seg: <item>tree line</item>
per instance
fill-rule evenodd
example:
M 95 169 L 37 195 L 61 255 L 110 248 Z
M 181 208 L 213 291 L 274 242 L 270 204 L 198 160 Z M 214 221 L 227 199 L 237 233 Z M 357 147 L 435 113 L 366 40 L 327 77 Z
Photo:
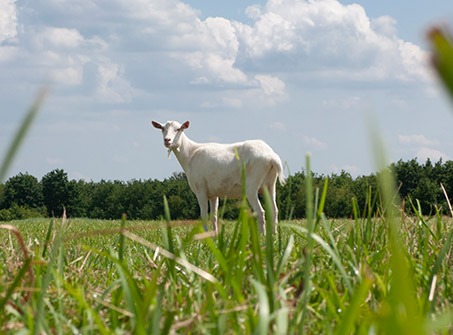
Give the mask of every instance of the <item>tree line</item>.
M 64 208 L 68 217 L 81 217 L 101 219 L 119 219 L 124 212 L 129 219 L 155 220 L 161 218 L 164 212 L 164 195 L 167 199 L 172 219 L 197 219 L 199 215 L 199 207 L 195 196 L 190 189 L 184 173 L 173 173 L 170 177 L 163 180 L 154 179 L 123 181 L 110 181 L 102 180 L 98 182 L 79 180 L 69 180 L 67 173 L 61 169 L 56 169 L 43 176 L 41 180 L 27 173 L 21 173 L 8 179 L 5 183 L 0 183 L 0 221 L 5 221 L 35 217 L 61 217 Z M 421 165 L 416 159 L 405 161 L 401 160 L 388 166 L 394 173 L 399 195 L 407 212 L 413 212 L 414 206 L 421 209 L 424 215 L 438 211 L 447 213 L 448 209 L 445 197 L 440 187 L 441 182 L 449 195 L 453 195 L 453 161 L 439 161 L 433 164 L 429 159 Z M 313 187 L 322 191 L 327 178 L 328 188 L 325 206 L 325 214 L 329 217 L 336 218 L 351 217 L 354 211 L 360 215 L 374 214 L 379 208 L 379 196 L 378 181 L 380 173 L 375 173 L 365 176 L 352 177 L 348 172 L 343 171 L 329 176 L 312 173 Z M 297 219 L 306 217 L 305 170 L 287 177 L 285 186 L 277 185 L 277 201 L 281 219 Z M 238 214 L 238 201 L 225 199 L 221 201 L 220 216 L 226 219 L 235 219 Z

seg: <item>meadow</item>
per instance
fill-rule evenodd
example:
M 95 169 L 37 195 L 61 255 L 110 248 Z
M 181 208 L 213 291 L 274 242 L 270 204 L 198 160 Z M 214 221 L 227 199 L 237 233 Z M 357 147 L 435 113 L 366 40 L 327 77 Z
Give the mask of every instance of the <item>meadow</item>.
M 74 219 L 34 219 L 10 222 L 0 226 L 0 332 L 8 334 L 313 334 L 453 334 L 452 218 L 438 215 L 427 217 L 420 215 L 407 217 L 394 206 L 380 215 L 355 215 L 353 219 L 329 220 L 322 213 L 324 194 L 320 196 L 315 189 L 309 217 L 305 221 L 280 221 L 277 234 L 261 235 L 245 201 L 237 221 L 223 221 L 219 237 L 205 233 L 200 222 L 171 222 L 169 208 L 162 221 L 145 221 Z

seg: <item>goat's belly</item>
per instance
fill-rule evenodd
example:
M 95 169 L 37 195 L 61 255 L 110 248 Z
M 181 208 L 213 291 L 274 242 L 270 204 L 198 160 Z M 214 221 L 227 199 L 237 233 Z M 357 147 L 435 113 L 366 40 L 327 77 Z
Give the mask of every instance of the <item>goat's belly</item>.
M 242 188 L 241 183 L 239 183 L 229 180 L 225 180 L 218 183 L 215 184 L 217 185 L 211 185 L 208 190 L 208 197 L 210 198 L 214 197 L 225 198 L 241 198 L 242 194 Z

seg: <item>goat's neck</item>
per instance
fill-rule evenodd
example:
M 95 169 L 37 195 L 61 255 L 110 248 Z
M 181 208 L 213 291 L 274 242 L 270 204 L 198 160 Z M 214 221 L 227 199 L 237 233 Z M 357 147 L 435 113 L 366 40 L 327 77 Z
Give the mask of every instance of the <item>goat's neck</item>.
M 185 172 L 187 171 L 188 165 L 193 152 L 194 152 L 198 145 L 197 143 L 191 140 L 183 133 L 181 135 L 181 143 L 178 149 L 179 150 L 174 150 L 174 153 L 178 161 Z

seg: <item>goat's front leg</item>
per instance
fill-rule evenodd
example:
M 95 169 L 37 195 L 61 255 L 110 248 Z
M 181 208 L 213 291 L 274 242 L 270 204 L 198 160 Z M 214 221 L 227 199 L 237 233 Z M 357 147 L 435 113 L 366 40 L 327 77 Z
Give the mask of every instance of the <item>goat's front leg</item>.
M 217 221 L 218 207 L 219 201 L 218 197 L 214 198 L 209 199 L 210 209 L 211 220 L 212 222 L 214 231 L 216 235 L 219 233 L 218 223 Z
M 208 199 L 206 195 L 204 194 L 196 194 L 197 199 L 199 204 L 200 210 L 200 215 L 203 225 L 204 230 L 206 231 L 208 230 L 207 226 L 208 214 Z

